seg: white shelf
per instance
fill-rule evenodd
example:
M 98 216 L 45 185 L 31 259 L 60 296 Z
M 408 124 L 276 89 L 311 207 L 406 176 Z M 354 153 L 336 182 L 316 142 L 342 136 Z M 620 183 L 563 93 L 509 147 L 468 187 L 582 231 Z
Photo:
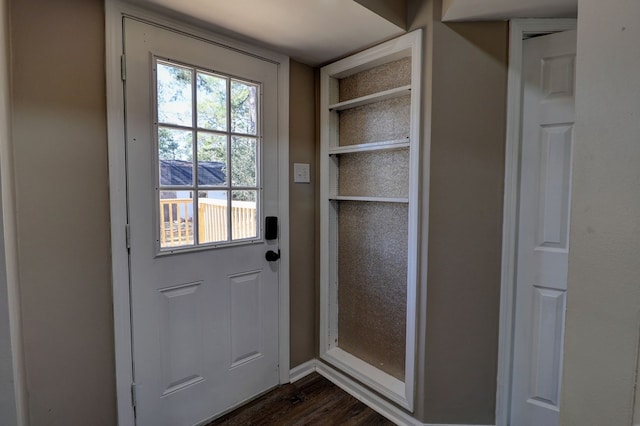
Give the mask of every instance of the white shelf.
M 386 100 L 409 95 L 411 91 L 411 85 L 407 85 L 396 88 L 361 97 L 346 101 L 330 105 L 329 106 L 329 110 L 336 111 L 341 111 Z
M 363 152 L 370 151 L 387 150 L 403 148 L 408 148 L 410 145 L 409 137 L 404 139 L 376 142 L 361 144 L 348 145 L 329 148 L 328 151 L 329 155 Z
M 420 226 L 418 207 L 421 203 L 428 203 L 428 188 L 419 191 L 421 147 L 420 139 L 421 111 L 422 49 L 422 30 L 417 30 L 326 66 L 320 70 L 320 190 L 320 271 L 319 354 L 324 361 L 355 380 L 361 386 L 369 388 L 391 405 L 413 412 L 415 395 L 417 342 L 417 298 L 419 262 L 418 251 L 419 244 L 418 237 Z M 349 203 L 374 207 L 388 203 L 407 212 L 407 244 L 406 313 L 404 377 L 399 380 L 337 347 L 340 338 L 338 292 L 340 247 L 339 228 L 341 207 Z M 352 153 L 399 149 L 408 154 L 409 184 L 407 192 L 381 193 L 372 188 L 370 194 L 391 196 L 350 196 L 340 192 L 340 155 Z M 376 109 L 384 107 L 383 101 L 392 100 L 408 102 L 408 121 L 401 132 L 388 136 L 379 136 L 375 142 L 340 146 L 340 123 L 347 115 L 338 112 L 368 105 L 361 113 L 370 118 Z M 411 84 L 346 101 L 339 102 L 340 79 L 410 56 Z M 394 171 L 385 172 L 381 178 L 391 178 Z M 425 175 L 429 173 L 429 162 L 423 165 Z M 378 141 L 385 138 L 397 140 Z M 401 111 L 393 111 L 393 116 Z M 393 195 L 403 195 L 402 199 Z
M 406 198 L 382 197 L 376 197 L 354 196 L 330 196 L 329 199 L 336 201 L 349 201 L 372 202 L 400 203 L 408 204 L 410 199 Z

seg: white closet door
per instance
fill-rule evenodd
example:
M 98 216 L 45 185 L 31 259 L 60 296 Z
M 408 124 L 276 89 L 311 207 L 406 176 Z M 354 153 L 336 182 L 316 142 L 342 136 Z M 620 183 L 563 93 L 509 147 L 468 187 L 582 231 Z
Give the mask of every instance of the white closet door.
M 576 35 L 574 31 L 538 37 L 524 41 L 524 84 L 523 121 L 516 294 L 513 378 L 511 405 L 511 426 L 553 426 L 558 425 L 567 286 L 572 153 L 574 113 L 574 90 Z

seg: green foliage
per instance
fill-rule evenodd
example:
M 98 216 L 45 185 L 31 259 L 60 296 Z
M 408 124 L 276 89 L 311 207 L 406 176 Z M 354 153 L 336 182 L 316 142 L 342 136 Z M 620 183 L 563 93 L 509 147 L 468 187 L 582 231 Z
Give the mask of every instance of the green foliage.
M 159 127 L 158 131 L 159 153 L 159 158 L 163 160 L 174 160 L 193 161 L 192 136 L 191 132 L 162 127 Z
M 212 130 L 227 131 L 227 79 L 221 77 L 203 73 L 197 73 L 197 105 L 198 127 Z
M 196 72 L 197 128 L 218 132 L 227 132 L 230 124 L 230 132 L 251 135 L 257 135 L 257 86 L 220 76 L 202 72 Z M 256 166 L 257 162 L 257 139 L 253 137 L 232 136 L 210 132 L 199 131 L 196 150 L 198 161 L 214 161 L 226 163 L 225 174 L 228 169 L 227 149 L 231 149 L 231 182 L 233 186 L 242 186 L 253 187 L 257 186 Z M 192 91 L 193 73 L 191 69 L 165 64 L 158 64 L 158 118 L 160 123 L 175 124 L 191 127 L 193 114 Z M 193 137 L 190 131 L 167 128 L 160 124 L 158 132 L 159 150 L 159 159 L 193 161 Z M 234 192 L 234 199 L 253 199 L 254 195 L 245 191 Z
M 242 186 L 251 187 L 257 185 L 256 176 L 256 140 L 252 138 L 233 137 L 231 146 L 232 178 L 232 186 Z

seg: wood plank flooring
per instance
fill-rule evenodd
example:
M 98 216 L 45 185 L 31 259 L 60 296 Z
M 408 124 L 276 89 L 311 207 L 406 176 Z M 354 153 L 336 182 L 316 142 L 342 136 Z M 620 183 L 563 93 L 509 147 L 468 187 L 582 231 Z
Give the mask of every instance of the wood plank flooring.
M 276 425 L 280 426 L 299 425 L 344 425 L 348 426 L 365 425 L 390 425 L 394 424 L 339 388 L 317 373 L 313 373 L 292 384 L 283 385 L 251 402 L 206 425 L 207 426 L 227 425 L 231 426 L 260 425 Z

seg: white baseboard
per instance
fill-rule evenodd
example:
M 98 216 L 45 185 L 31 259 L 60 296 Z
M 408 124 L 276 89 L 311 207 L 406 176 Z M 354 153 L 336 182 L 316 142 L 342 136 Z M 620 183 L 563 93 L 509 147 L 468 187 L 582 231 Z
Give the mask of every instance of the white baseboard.
M 425 424 L 417 420 L 409 414 L 394 405 L 353 380 L 337 370 L 322 362 L 317 362 L 316 367 L 317 372 L 351 395 L 391 421 L 399 425 L 416 426 L 425 426 Z
M 317 359 L 312 359 L 290 370 L 290 382 L 292 383 L 314 372 L 315 371 L 363 403 L 389 420 L 401 426 L 495 426 L 493 425 L 472 425 L 450 424 L 437 424 L 423 423 L 414 418 L 411 414 L 405 411 L 378 395 L 359 383 L 327 364 Z
M 293 383 L 312 373 L 316 371 L 317 360 L 315 359 L 310 360 L 291 369 L 289 376 L 290 383 Z

